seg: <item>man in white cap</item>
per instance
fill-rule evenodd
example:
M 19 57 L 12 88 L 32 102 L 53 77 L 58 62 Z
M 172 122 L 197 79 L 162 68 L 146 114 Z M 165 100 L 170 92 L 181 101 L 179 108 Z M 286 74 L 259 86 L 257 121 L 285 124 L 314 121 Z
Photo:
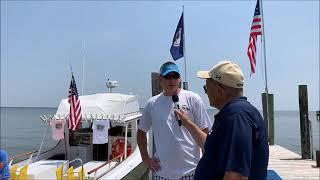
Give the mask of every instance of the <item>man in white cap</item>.
M 215 65 L 208 71 L 199 71 L 197 74 L 199 78 L 206 79 L 206 84 L 204 88 L 209 100 L 211 106 L 219 109 L 219 113 L 215 115 L 214 125 L 208 134 L 204 133 L 193 123 L 194 119 L 186 114 L 183 110 L 175 111 L 180 118 L 184 127 L 191 133 L 198 144 L 204 151 L 204 153 L 196 169 L 194 178 L 195 180 L 210 179 L 238 180 L 247 179 L 261 180 L 266 179 L 269 153 L 266 130 L 264 122 L 258 110 L 248 102 L 246 97 L 243 96 L 243 92 L 244 78 L 239 66 L 232 62 L 228 61 L 222 61 Z
M 187 91 L 179 88 L 180 79 L 180 75 L 178 67 L 174 62 L 165 62 L 160 69 L 160 84 L 163 89 L 162 93 L 151 98 L 148 101 L 138 126 L 137 139 L 143 163 L 154 172 L 153 179 L 170 180 L 175 179 L 193 180 L 194 172 L 200 159 L 200 148 L 187 129 L 179 125 L 177 118 L 174 112 L 176 106 L 174 105 L 172 96 L 178 98 L 180 108 L 184 110 L 186 114 L 194 119 L 193 124 L 202 132 L 206 134 L 208 131 L 210 120 L 200 96 L 190 91 Z M 155 155 L 147 151 L 147 140 L 146 133 L 150 128 L 152 127 L 156 149 Z

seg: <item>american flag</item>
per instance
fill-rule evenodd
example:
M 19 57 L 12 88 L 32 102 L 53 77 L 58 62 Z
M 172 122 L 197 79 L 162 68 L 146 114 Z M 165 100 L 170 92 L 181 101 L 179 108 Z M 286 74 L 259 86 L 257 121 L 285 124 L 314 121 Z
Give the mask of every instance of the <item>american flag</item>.
M 72 75 L 69 92 L 68 99 L 68 103 L 70 104 L 69 119 L 69 129 L 71 129 L 74 131 L 76 130 L 79 125 L 80 121 L 82 118 L 80 102 L 80 98 L 79 100 L 76 84 L 76 83 L 74 79 L 74 76 Z
M 258 35 L 262 35 L 262 17 L 260 9 L 260 0 L 257 0 L 257 4 L 256 5 L 252 23 L 251 27 L 251 31 L 250 33 L 248 49 L 247 50 L 247 54 L 249 58 L 251 70 L 251 74 L 255 73 L 256 59 L 256 47 L 257 37 Z

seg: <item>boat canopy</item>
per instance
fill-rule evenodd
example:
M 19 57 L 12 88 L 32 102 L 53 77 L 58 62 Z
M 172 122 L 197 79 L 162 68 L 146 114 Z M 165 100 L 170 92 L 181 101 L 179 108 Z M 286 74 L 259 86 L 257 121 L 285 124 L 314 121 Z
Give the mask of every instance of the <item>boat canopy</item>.
M 117 93 L 98 93 L 100 94 L 87 95 L 83 96 L 79 96 L 81 108 L 82 116 L 83 120 L 94 119 L 92 118 L 99 119 L 108 119 L 120 121 L 127 121 L 133 118 L 137 118 L 141 116 L 137 97 L 134 95 L 129 95 Z M 55 118 L 61 117 L 66 118 L 69 113 L 70 104 L 68 103 L 68 99 L 64 99 L 61 101 L 55 116 Z

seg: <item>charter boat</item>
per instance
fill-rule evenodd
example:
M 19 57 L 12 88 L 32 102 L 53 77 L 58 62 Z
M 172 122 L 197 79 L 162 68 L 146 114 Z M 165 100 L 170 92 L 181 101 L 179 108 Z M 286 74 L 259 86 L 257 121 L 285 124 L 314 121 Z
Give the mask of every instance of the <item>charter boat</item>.
M 138 122 L 141 117 L 138 100 L 135 95 L 112 93 L 112 82 L 108 81 L 107 85 L 109 88 L 109 93 L 101 93 L 89 95 L 79 96 L 82 116 L 81 123 L 76 131 L 69 130 L 67 126 L 69 110 L 70 106 L 67 99 L 62 99 L 55 115 L 41 116 L 42 122 L 47 124 L 47 130 L 44 135 L 43 140 L 38 150 L 33 152 L 23 154 L 15 157 L 28 156 L 29 158 L 13 164 L 14 157 L 10 163 L 11 177 L 31 179 L 124 179 L 137 179 L 143 176 L 147 177 L 147 172 L 143 165 L 136 139 Z M 44 151 L 42 147 L 46 136 L 51 135 L 50 131 L 52 124 L 57 125 L 59 121 L 65 122 L 66 126 L 60 125 L 64 130 L 64 138 L 60 140 L 56 146 L 50 150 Z M 93 129 L 94 121 L 105 121 L 109 126 L 107 137 L 107 143 L 99 144 L 93 144 L 94 134 Z M 114 87 L 118 85 L 114 83 Z

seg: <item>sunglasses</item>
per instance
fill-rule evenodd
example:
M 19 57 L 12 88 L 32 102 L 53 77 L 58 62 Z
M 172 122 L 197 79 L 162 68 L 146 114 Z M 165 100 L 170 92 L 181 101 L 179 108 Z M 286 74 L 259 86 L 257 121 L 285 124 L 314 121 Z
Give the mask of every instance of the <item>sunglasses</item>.
M 207 93 L 208 89 L 207 85 L 203 85 L 204 92 Z M 218 86 L 222 89 L 226 89 L 224 87 L 218 84 L 215 86 Z
M 178 74 L 169 74 L 161 77 L 163 77 L 163 78 L 167 80 L 172 79 L 179 79 L 180 77 L 180 75 Z
M 207 89 L 208 89 L 206 85 L 203 85 L 204 92 L 207 93 Z

